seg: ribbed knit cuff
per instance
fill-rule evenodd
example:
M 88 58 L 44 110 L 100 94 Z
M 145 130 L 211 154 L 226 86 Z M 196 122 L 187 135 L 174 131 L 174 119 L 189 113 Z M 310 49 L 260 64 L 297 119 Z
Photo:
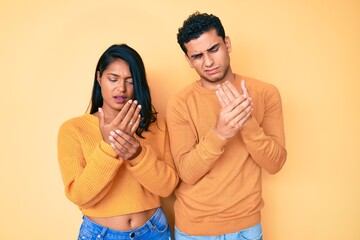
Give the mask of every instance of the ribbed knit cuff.
M 241 130 L 241 134 L 244 135 L 250 136 L 256 134 L 257 134 L 258 130 L 257 130 L 259 127 L 259 125 L 257 121 L 254 117 L 252 117 Z
M 117 154 L 113 149 L 111 146 L 112 145 L 107 144 L 106 142 L 102 140 L 100 144 L 100 149 L 105 153 L 110 156 L 114 158 L 117 158 L 118 155 Z
M 133 159 L 128 161 L 129 162 L 131 166 L 135 166 L 139 163 L 141 162 L 141 161 L 144 157 L 146 153 L 146 152 L 143 146 L 142 145 L 142 149 L 139 155 Z
M 228 140 L 223 139 L 218 136 L 214 129 L 210 131 L 209 132 L 205 137 L 206 140 L 204 144 L 206 148 L 206 149 L 214 151 L 216 153 L 220 153 L 223 151 L 224 147 L 228 141 Z

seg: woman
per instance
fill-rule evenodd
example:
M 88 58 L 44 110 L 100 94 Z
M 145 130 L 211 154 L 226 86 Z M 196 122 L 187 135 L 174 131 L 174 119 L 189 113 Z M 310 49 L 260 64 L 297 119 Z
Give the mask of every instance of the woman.
M 165 197 L 171 194 L 178 182 L 178 178 L 169 149 L 168 135 L 164 120 L 157 115 L 152 106 L 151 99 L 143 62 L 139 54 L 134 49 L 124 44 L 111 46 L 103 53 L 98 62 L 95 73 L 91 102 L 90 113 L 66 121 L 60 128 L 58 138 L 58 158 L 67 197 L 81 209 L 83 216 L 83 222 L 81 226 L 78 239 L 84 240 L 89 239 L 171 239 L 171 231 L 165 215 L 160 206 L 160 197 Z

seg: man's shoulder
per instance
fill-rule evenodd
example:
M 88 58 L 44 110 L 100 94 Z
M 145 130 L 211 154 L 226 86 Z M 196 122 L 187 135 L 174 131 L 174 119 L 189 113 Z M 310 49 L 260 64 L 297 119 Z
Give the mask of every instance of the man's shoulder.
M 237 78 L 241 83 L 241 80 L 244 80 L 245 82 L 246 87 L 250 90 L 257 92 L 270 92 L 277 91 L 277 87 L 274 84 L 260 80 L 259 79 L 247 76 L 236 74 Z
M 196 89 L 195 84 L 197 83 L 192 83 L 184 87 L 174 95 L 170 98 L 169 103 L 179 102 L 183 102 L 190 97 L 196 92 Z

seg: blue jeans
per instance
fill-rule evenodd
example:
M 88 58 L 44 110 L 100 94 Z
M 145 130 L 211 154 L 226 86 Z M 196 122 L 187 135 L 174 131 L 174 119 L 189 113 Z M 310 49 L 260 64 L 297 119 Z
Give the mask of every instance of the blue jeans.
M 80 228 L 78 239 L 79 240 L 132 240 L 130 239 L 139 240 L 143 239 L 152 240 L 171 240 L 172 238 L 171 231 L 166 217 L 162 209 L 158 208 L 154 215 L 141 227 L 128 231 L 119 231 L 108 228 L 100 225 L 92 221 L 85 216 L 83 218 L 83 222 Z
M 262 231 L 261 224 L 258 224 L 254 226 L 244 230 L 242 230 L 238 232 L 221 235 L 215 236 L 193 236 L 187 235 L 175 227 L 175 239 L 178 240 L 262 240 Z

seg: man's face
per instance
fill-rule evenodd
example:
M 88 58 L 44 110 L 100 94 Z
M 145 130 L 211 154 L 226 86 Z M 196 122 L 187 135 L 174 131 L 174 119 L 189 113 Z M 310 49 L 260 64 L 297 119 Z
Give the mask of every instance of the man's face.
M 204 87 L 209 88 L 213 88 L 217 85 L 222 83 L 226 81 L 228 77 L 232 74 L 230 66 L 230 58 L 229 54 L 231 51 L 231 44 L 230 40 L 227 36 L 224 41 L 221 36 L 218 36 L 215 29 L 209 31 L 204 33 L 198 38 L 192 40 L 185 44 L 187 51 L 186 59 L 187 59 L 191 67 L 194 68 L 201 78 L 201 83 Z

